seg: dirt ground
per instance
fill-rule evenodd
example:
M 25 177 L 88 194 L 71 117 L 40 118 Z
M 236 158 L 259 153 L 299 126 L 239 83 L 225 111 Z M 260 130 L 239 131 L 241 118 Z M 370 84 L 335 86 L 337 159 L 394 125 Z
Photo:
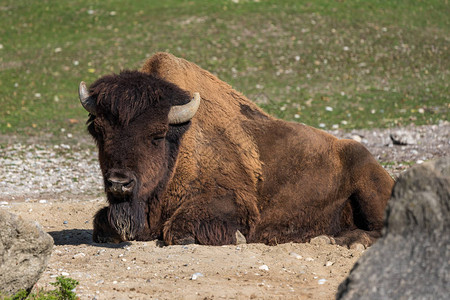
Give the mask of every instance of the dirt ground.
M 87 201 L 55 201 L 18 202 L 11 205 L 10 211 L 30 220 L 37 220 L 54 239 L 55 245 L 48 267 L 36 285 L 41 288 L 51 289 L 56 276 L 65 275 L 80 281 L 76 291 L 80 299 L 333 299 L 339 284 L 346 276 L 354 263 L 364 253 L 363 249 L 347 249 L 339 246 L 327 244 L 321 239 L 316 239 L 312 243 L 298 244 L 293 243 L 270 246 L 259 244 L 231 245 L 218 247 L 194 245 L 161 247 L 157 242 L 129 242 L 116 245 L 110 244 L 97 244 L 92 242 L 92 219 L 94 212 L 105 204 L 103 198 Z
M 38 221 L 53 238 L 55 244 L 49 264 L 37 284 L 38 288 L 52 289 L 51 283 L 60 275 L 68 276 L 79 281 L 76 292 L 80 299 L 334 299 L 338 286 L 348 274 L 355 262 L 366 251 L 361 248 L 349 249 L 327 243 L 321 238 L 302 244 L 293 243 L 270 246 L 259 244 L 233 245 L 217 247 L 195 245 L 163 247 L 156 242 L 129 242 L 116 245 L 110 244 L 97 244 L 92 242 L 92 219 L 96 211 L 107 204 L 101 192 L 101 180 L 94 151 L 87 148 L 72 146 L 26 146 L 6 140 L 0 150 L 0 208 L 20 215 L 25 219 Z M 394 146 L 390 138 L 391 130 L 363 130 L 348 132 L 332 132 L 336 135 L 361 140 L 394 177 L 414 164 L 450 154 L 450 124 L 446 122 L 436 126 L 410 127 L 403 130 L 412 141 L 410 145 Z

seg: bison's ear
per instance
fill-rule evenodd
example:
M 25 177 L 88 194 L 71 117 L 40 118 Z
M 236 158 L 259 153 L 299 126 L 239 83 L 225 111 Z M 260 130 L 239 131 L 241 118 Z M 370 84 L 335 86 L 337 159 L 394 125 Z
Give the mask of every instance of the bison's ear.
M 86 111 L 93 115 L 96 115 L 96 104 L 95 99 L 89 96 L 89 93 L 86 87 L 85 81 L 81 81 L 79 85 L 79 98 L 82 105 Z
M 195 92 L 194 96 L 190 102 L 186 104 L 177 106 L 172 106 L 169 112 L 168 116 L 169 124 L 180 124 L 188 121 L 192 119 L 196 113 L 199 107 L 200 103 L 200 97 L 199 93 Z

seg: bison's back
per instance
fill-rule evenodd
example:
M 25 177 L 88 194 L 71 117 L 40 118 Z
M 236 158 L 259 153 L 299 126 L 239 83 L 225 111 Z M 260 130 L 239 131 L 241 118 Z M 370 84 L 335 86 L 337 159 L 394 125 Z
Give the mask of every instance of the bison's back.
M 292 123 L 279 120 L 274 120 L 259 124 L 253 124 L 256 140 L 259 147 L 260 158 L 263 165 L 262 172 L 262 179 L 258 186 L 259 207 L 261 212 L 261 221 L 258 235 L 262 238 L 261 242 L 271 243 L 275 242 L 304 241 L 319 234 L 335 234 L 339 229 L 339 206 L 348 198 L 348 193 L 342 193 L 342 189 L 348 189 L 347 183 L 348 179 L 343 169 L 342 163 L 336 153 L 335 145 L 339 141 L 334 137 L 324 132 L 302 124 Z M 337 201 L 329 201 L 337 195 L 341 198 Z

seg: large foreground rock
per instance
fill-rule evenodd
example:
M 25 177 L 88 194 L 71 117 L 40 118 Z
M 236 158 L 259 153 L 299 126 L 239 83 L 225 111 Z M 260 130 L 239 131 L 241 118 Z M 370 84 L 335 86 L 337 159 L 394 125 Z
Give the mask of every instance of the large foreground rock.
M 356 263 L 347 279 L 339 287 L 337 299 L 449 299 L 450 291 L 450 180 L 450 158 L 448 157 L 414 167 L 401 175 L 394 188 L 392 197 L 388 205 L 383 237 L 365 253 L 363 257 Z
M 51 236 L 42 230 L 39 224 L 23 220 L 20 216 L 14 215 L 0 209 L 0 292 L 4 294 L 14 294 L 21 289 L 30 290 L 37 281 L 46 267 L 53 247 L 53 240 Z

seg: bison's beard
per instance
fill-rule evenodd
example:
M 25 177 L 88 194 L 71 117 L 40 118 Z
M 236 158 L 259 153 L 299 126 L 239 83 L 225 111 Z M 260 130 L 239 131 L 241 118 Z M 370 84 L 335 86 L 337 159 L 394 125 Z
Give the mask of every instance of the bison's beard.
M 143 202 L 135 198 L 128 201 L 117 203 L 111 204 L 108 211 L 108 220 L 110 224 L 117 232 L 123 241 L 134 240 L 138 235 L 144 228 L 146 223 L 145 212 L 145 207 Z

